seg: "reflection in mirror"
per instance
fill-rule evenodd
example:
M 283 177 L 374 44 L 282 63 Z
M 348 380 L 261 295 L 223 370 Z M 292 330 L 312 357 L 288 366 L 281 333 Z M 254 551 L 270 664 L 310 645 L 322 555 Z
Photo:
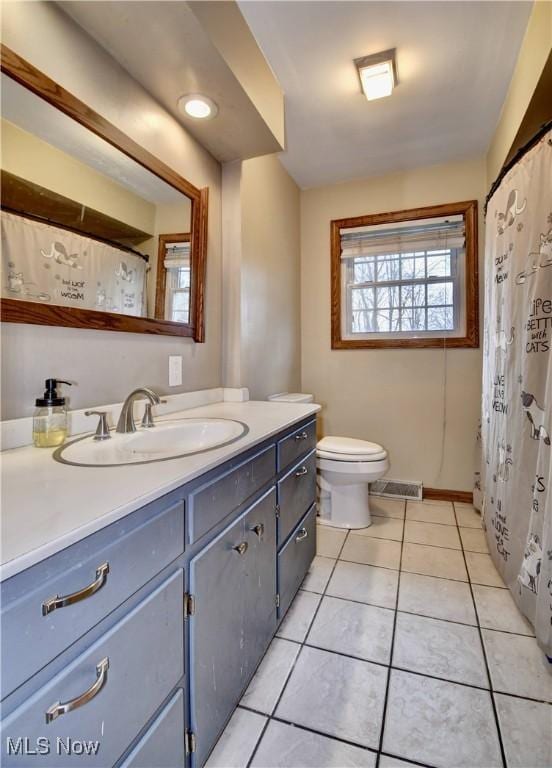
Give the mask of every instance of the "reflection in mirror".
M 190 323 L 191 279 L 190 239 L 191 223 L 191 200 L 132 159 L 7 76 L 2 74 L 2 276 L 1 298 L 168 320 L 186 324 Z

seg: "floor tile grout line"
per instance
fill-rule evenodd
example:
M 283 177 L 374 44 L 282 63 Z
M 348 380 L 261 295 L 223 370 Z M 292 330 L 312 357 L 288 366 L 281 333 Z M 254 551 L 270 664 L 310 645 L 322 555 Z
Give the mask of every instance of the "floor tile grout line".
M 308 627 L 303 640 L 300 644 L 300 648 L 286 677 L 275 704 L 271 711 L 265 724 L 261 732 L 248 762 L 246 768 L 250 768 L 252 762 L 254 758 L 270 722 L 276 712 L 300 656 L 311 628 L 315 620 L 321 605 L 327 589 L 334 572 L 341 553 L 349 535 L 349 531 L 347 531 L 337 557 L 334 562 L 323 592 Z
M 379 755 L 402 761 L 407 761 L 420 768 L 435 768 L 429 764 L 418 761 L 388 752 L 380 752 L 374 748 L 334 735 L 330 735 L 309 726 L 299 724 L 276 715 L 268 716 L 267 714 L 246 705 L 240 704 L 238 708 L 269 719 L 282 724 L 289 725 L 295 728 L 332 740 L 369 752 L 377 757 Z
M 429 619 L 436 621 L 468 627 L 477 629 L 478 623 L 471 624 L 467 622 L 450 619 L 446 619 L 441 617 L 398 608 L 398 612 L 409 615 Z M 395 609 L 387 606 L 332 594 L 327 592 L 324 596 L 333 599 L 374 608 L 378 608 L 385 611 L 393 612 Z M 499 632 L 505 634 L 523 637 L 535 638 L 535 635 L 531 635 L 495 627 L 481 626 L 481 629 L 492 632 Z M 276 633 L 276 637 L 286 640 L 290 642 L 300 643 L 300 642 Z M 315 595 L 320 593 L 309 592 L 309 594 Z M 454 582 L 457 583 L 463 583 L 468 586 L 467 582 Z M 500 589 L 495 587 L 487 587 L 490 589 Z M 431 579 L 437 577 L 427 577 Z M 411 573 L 404 571 L 402 573 Z M 485 586 L 476 584 L 476 586 Z M 298 590 L 301 591 L 309 591 L 307 590 Z
M 391 641 L 389 656 L 389 668 L 387 674 L 386 686 L 383 705 L 378 754 L 376 762 L 376 768 L 379 768 L 380 761 L 380 757 L 383 747 L 388 702 L 389 698 L 389 691 L 391 682 L 392 666 L 397 622 L 401 572 L 403 552 L 404 548 L 404 539 L 406 524 L 406 516 L 407 504 L 406 500 L 404 504 L 405 514 L 405 521 L 403 525 L 403 537 L 401 543 L 395 603 Z
M 412 571 L 401 568 L 402 572 L 434 578 L 458 582 L 467 584 L 468 580 L 457 579 L 449 577 L 437 576 L 431 574 L 423 573 L 416 571 Z M 339 562 L 384 569 L 389 571 L 398 572 L 398 569 L 384 566 L 375 565 L 368 563 L 364 563 L 356 561 L 345 560 L 339 556 Z M 473 581 L 472 583 L 477 586 L 494 587 L 492 588 L 507 590 L 508 588 L 504 586 L 491 585 Z M 316 594 L 321 594 L 307 588 L 302 588 L 306 591 L 314 592 Z M 337 558 L 330 558 L 326 556 L 319 556 L 325 559 L 334 560 Z M 462 552 L 462 550 L 448 550 L 451 551 Z M 487 554 L 485 553 L 471 553 L 474 554 Z M 445 549 L 440 547 L 433 547 L 439 549 Z M 411 542 L 402 542 L 406 544 Z
M 478 610 L 472 585 L 471 578 L 464 549 L 462 544 L 462 553 L 468 577 L 468 582 L 475 612 L 483 657 L 488 679 L 491 704 L 496 726 L 501 756 L 504 768 L 507 768 L 506 754 L 502 737 L 501 729 L 495 700 L 493 692 L 493 685 L 488 658 L 481 628 Z M 453 504 L 453 511 L 458 527 L 458 520 L 454 503 Z

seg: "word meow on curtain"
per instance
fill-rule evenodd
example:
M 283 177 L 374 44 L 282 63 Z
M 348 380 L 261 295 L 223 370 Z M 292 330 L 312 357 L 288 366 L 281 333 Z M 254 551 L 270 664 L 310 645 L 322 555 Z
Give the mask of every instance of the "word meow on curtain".
M 491 556 L 521 610 L 534 626 L 538 642 L 548 656 L 552 656 L 552 259 L 552 131 L 548 131 L 505 175 L 489 201 L 486 222 L 485 319 L 482 416 L 482 470 L 483 514 Z
M 2 277 L 1 296 L 7 298 L 137 316 L 146 316 L 146 261 L 129 252 L 68 230 L 3 211 L 1 216 L 2 250 Z

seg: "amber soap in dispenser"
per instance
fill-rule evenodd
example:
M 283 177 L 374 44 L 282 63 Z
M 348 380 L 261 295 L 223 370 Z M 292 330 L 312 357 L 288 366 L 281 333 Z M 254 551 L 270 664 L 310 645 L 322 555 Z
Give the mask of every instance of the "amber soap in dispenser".
M 58 396 L 57 387 L 60 383 L 71 386 L 70 382 L 54 379 L 46 379 L 45 384 L 45 391 L 43 397 L 36 399 L 36 409 L 33 416 L 33 442 L 36 447 L 46 448 L 60 446 L 67 437 L 67 417 L 66 398 Z

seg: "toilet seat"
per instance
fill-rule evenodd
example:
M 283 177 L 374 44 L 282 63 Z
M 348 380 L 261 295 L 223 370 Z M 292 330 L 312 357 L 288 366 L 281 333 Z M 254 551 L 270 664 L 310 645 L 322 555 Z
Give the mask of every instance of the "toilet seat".
M 317 458 L 345 462 L 373 462 L 380 461 L 387 458 L 387 452 L 381 445 L 359 439 L 343 437 L 327 436 L 320 440 L 317 445 Z

